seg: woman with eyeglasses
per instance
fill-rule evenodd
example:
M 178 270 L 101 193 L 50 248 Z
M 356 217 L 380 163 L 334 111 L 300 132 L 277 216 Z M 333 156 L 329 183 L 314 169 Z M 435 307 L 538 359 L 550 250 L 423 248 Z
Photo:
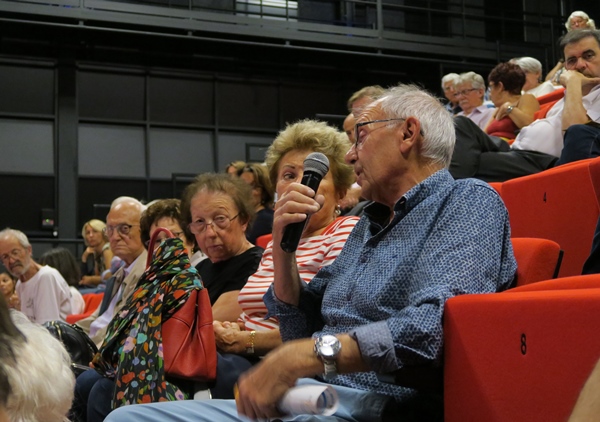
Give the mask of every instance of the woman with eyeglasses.
M 252 199 L 256 214 L 256 218 L 246 231 L 246 237 L 251 243 L 255 244 L 258 237 L 272 232 L 273 220 L 273 191 L 266 166 L 258 163 L 249 163 L 243 169 L 239 177 L 251 186 L 252 192 Z
M 106 225 L 102 220 L 93 219 L 88 221 L 83 225 L 82 234 L 86 248 L 81 257 L 82 263 L 82 277 L 78 284 L 83 287 L 95 287 L 103 281 L 103 274 L 105 270 L 110 269 L 113 256 L 108 239 L 104 233 Z M 104 274 L 104 279 L 108 279 L 111 274 Z
M 198 245 L 207 258 L 199 263 L 196 267 L 209 294 L 213 310 L 214 320 L 236 320 L 241 311 L 237 301 L 238 293 L 245 284 L 249 276 L 255 272 L 262 256 L 263 249 L 255 246 L 247 240 L 245 233 L 255 216 L 255 212 L 251 196 L 251 190 L 247 183 L 240 179 L 223 174 L 206 173 L 199 176 L 185 190 L 182 198 L 181 211 L 188 228 L 194 235 Z

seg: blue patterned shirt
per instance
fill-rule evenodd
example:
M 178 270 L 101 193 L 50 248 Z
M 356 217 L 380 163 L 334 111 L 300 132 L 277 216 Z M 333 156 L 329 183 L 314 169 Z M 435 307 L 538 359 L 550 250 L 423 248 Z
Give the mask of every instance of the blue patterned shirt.
M 298 307 L 290 306 L 276 299 L 271 288 L 264 297 L 270 311 L 279 316 L 282 339 L 306 338 L 312 335 L 348 333 L 357 340 L 363 357 L 373 372 L 338 375 L 332 383 L 393 396 L 400 402 L 413 395 L 416 391 L 379 381 L 375 373 L 388 373 L 406 366 L 427 366 L 440 367 L 442 363 L 443 337 L 442 319 L 445 301 L 453 296 L 470 293 L 488 293 L 504 290 L 511 285 L 516 269 L 510 238 L 508 215 L 502 200 L 488 184 L 472 179 L 454 180 L 446 170 L 441 170 L 411 189 L 395 204 L 393 220 L 389 223 L 389 208 L 377 203 L 368 206 L 363 216 L 350 235 L 341 253 L 331 265 L 320 270 L 310 283 L 303 287 Z

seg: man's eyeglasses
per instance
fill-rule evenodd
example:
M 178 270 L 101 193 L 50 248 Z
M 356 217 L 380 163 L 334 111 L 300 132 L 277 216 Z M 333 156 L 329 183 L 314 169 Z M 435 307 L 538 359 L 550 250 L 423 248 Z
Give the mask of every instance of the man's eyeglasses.
M 367 133 L 361 136 L 360 128 L 367 125 L 374 123 L 388 122 L 393 121 L 404 121 L 404 118 L 392 118 L 390 119 L 385 119 L 368 121 L 356 123 L 355 128 L 355 142 L 354 146 L 356 150 L 360 150 L 367 137 Z
M 112 226 L 108 225 L 103 229 L 103 233 L 108 237 L 110 238 L 113 234 L 115 230 L 121 235 L 128 235 L 130 232 L 132 227 L 135 226 L 139 226 L 139 224 L 135 224 L 131 225 L 129 224 L 123 223 L 115 226 Z
M 188 226 L 191 232 L 196 235 L 202 234 L 210 224 L 213 228 L 213 230 L 226 230 L 230 226 L 232 221 L 236 219 L 239 215 L 239 213 L 232 217 L 221 215 L 214 217 L 213 221 L 209 222 L 203 220 L 199 220 L 191 223 Z
M 155 244 L 157 246 L 164 240 L 169 237 L 163 232 L 157 237 Z M 185 241 L 185 237 L 183 236 L 184 232 L 182 231 L 177 231 L 179 232 L 172 231 L 171 233 L 176 237 L 182 240 L 183 241 Z M 147 250 L 150 244 L 150 240 L 143 242 Z
M 4 254 L 0 256 L 0 260 L 3 262 L 7 262 L 12 258 L 13 260 L 17 260 L 21 257 L 22 253 L 22 250 L 16 248 L 12 250 L 7 254 Z
M 470 88 L 472 89 L 467 89 L 455 92 L 455 97 L 457 97 L 460 95 L 465 96 L 469 94 L 469 93 L 473 91 L 477 91 L 480 89 L 474 88 Z

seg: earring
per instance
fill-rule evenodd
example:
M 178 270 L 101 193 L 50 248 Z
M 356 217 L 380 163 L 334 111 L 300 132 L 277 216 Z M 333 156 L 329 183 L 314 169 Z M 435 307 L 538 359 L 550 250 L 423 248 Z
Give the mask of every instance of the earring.
M 340 216 L 342 212 L 341 207 L 339 204 L 335 206 L 337 207 L 336 208 L 334 212 L 334 217 Z

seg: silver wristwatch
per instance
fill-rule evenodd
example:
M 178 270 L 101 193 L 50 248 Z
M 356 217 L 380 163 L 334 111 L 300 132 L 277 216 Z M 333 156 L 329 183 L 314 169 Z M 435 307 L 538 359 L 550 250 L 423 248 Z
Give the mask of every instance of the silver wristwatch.
M 322 375 L 323 379 L 329 380 L 337 376 L 337 372 L 336 359 L 341 349 L 341 343 L 337 337 L 330 335 L 321 335 L 315 339 L 315 343 L 314 350 L 317 356 L 324 364 L 324 371 Z

